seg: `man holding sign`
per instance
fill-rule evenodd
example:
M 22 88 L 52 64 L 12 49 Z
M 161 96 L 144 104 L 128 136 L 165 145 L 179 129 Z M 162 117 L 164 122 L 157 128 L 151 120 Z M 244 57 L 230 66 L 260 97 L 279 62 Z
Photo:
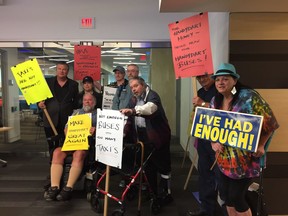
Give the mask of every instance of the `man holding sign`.
M 70 199 L 72 194 L 73 187 L 80 175 L 82 171 L 85 157 L 86 157 L 87 151 L 80 147 L 81 150 L 69 151 L 62 151 L 65 150 L 66 141 L 67 137 L 66 137 L 63 148 L 57 147 L 53 153 L 52 162 L 50 170 L 51 176 L 51 186 L 45 194 L 45 199 L 48 201 L 55 200 L 64 201 Z M 83 96 L 83 105 L 82 109 L 75 110 L 72 115 L 71 119 L 73 120 L 72 116 L 77 115 L 86 114 L 90 113 L 92 116 L 92 127 L 89 129 L 88 134 L 91 135 L 95 134 L 96 122 L 96 111 L 94 108 L 96 104 L 96 98 L 91 94 L 88 93 Z M 63 167 L 64 161 L 68 153 L 73 153 L 73 158 L 69 175 L 67 185 L 63 187 L 60 192 L 60 183 L 63 172 Z M 68 126 L 66 123 L 65 131 L 65 135 L 71 123 L 69 119 L 68 123 L 70 123 Z M 82 137 L 81 134 L 77 138 L 81 137 L 81 140 L 86 139 L 88 142 L 88 136 Z M 73 125 L 82 123 L 78 120 L 77 122 L 73 122 Z
M 236 72 L 236 68 L 231 64 L 225 63 L 220 65 L 220 67 L 212 77 L 215 81 L 215 85 L 218 93 L 211 101 L 210 108 L 220 109 L 225 111 L 229 111 L 252 114 L 254 115 L 263 116 L 263 122 L 258 145 L 254 153 L 248 150 L 250 149 L 244 150 L 243 147 L 248 146 L 249 143 L 242 143 L 241 148 L 231 143 L 231 145 L 224 145 L 218 142 L 212 142 L 212 147 L 216 154 L 217 163 L 220 170 L 220 190 L 227 207 L 228 215 L 240 215 L 251 216 L 252 214 L 245 198 L 245 194 L 254 177 L 258 177 L 260 173 L 260 157 L 265 154 L 264 148 L 273 133 L 279 126 L 275 117 L 271 109 L 265 100 L 253 89 L 244 86 L 237 80 L 241 77 Z M 250 123 L 244 124 L 239 124 L 241 121 L 235 121 L 235 123 L 226 121 L 226 125 L 233 129 L 232 133 L 235 133 L 236 128 L 243 133 L 252 130 L 252 127 Z M 213 119 L 214 125 L 218 125 L 219 119 Z M 239 136 L 232 140 L 239 141 Z M 220 127 L 219 130 L 224 129 Z
M 51 118 L 52 122 L 55 127 L 57 132 L 59 136 L 64 136 L 63 131 L 69 115 L 71 115 L 73 111 L 77 105 L 76 97 L 79 91 L 78 88 L 78 83 L 72 79 L 68 78 L 69 66 L 66 62 L 58 62 L 56 66 L 56 76 L 46 79 L 48 85 L 53 95 L 53 97 L 46 100 L 38 103 L 39 108 L 43 109 L 47 109 L 47 111 Z M 49 138 L 56 135 L 52 129 L 52 127 L 50 124 L 46 115 L 43 116 L 44 128 L 45 134 L 47 138 Z M 54 142 L 48 141 L 50 157 L 52 152 L 55 147 Z M 59 145 L 58 143 L 55 145 Z
M 198 169 L 199 176 L 198 180 L 199 190 L 199 198 L 201 202 L 200 209 L 195 211 L 191 210 L 187 210 L 186 216 L 197 216 L 212 215 L 216 212 L 217 196 L 218 193 L 216 185 L 216 177 L 218 172 L 218 168 L 216 167 L 212 170 L 210 169 L 213 164 L 215 160 L 215 154 L 208 140 L 200 139 L 195 139 L 195 146 L 197 150 L 198 156 Z M 211 78 L 211 74 L 204 74 L 195 77 L 202 87 L 197 92 L 197 96 L 194 97 L 192 101 L 194 107 L 209 107 L 210 101 L 215 95 L 217 91 L 214 84 L 214 80 Z

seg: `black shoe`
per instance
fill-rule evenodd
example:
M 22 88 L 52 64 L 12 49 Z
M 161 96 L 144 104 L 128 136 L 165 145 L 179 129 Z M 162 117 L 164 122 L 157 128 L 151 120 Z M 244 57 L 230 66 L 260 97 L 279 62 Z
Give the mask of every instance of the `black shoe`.
M 208 216 L 208 214 L 204 211 L 200 209 L 195 211 L 189 210 L 186 212 L 186 216 Z
M 161 198 L 161 205 L 164 206 L 169 204 L 173 202 L 174 200 L 171 194 L 166 194 L 166 195 L 161 197 L 160 200 Z
M 56 200 L 56 196 L 58 195 L 60 191 L 58 187 L 54 186 L 55 187 L 49 187 L 47 191 L 45 191 L 44 196 L 45 200 L 48 201 Z
M 59 201 L 63 201 L 70 200 L 72 196 L 72 191 L 74 190 L 70 187 L 65 186 L 57 196 L 56 199 Z

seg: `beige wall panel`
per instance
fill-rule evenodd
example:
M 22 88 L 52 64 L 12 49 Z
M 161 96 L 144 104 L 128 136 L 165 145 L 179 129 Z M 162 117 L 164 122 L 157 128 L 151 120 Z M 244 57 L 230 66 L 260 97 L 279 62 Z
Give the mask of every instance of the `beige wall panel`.
M 229 39 L 232 40 L 288 40 L 288 13 L 230 13 L 230 28 Z
M 151 83 L 152 89 L 156 91 L 159 94 L 165 111 L 171 128 L 172 135 L 176 135 L 176 83 L 173 65 L 171 49 L 169 48 L 158 48 L 152 49 L 151 56 Z
M 287 152 L 288 150 L 288 146 L 286 136 L 287 138 L 288 126 L 288 111 L 287 113 L 288 107 L 288 89 L 257 89 L 257 90 L 267 102 L 268 102 L 274 113 L 280 126 L 276 131 L 274 135 L 273 139 L 270 145 L 269 150 L 271 152 Z

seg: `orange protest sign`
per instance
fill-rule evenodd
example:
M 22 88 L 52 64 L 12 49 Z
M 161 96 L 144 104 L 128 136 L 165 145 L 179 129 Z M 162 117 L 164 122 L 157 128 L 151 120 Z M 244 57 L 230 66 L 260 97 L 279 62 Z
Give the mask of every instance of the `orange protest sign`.
M 100 76 L 101 70 L 101 47 L 93 46 L 80 46 L 76 45 L 78 46 L 74 46 L 74 79 L 77 80 L 81 80 L 86 76 L 91 76 L 95 81 L 100 80 L 101 74 Z
M 169 24 L 170 37 L 172 46 L 172 52 L 176 79 L 183 77 L 188 77 L 201 75 L 206 74 L 213 74 L 213 66 L 211 50 L 210 43 L 210 38 L 208 16 L 208 12 L 192 16 L 187 18 L 180 21 Z

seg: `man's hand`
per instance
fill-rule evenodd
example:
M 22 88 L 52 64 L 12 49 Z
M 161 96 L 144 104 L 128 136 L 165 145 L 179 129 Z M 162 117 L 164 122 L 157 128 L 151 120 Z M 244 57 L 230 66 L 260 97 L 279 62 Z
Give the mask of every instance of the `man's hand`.
M 128 116 L 132 115 L 133 114 L 133 110 L 131 109 L 126 109 L 128 108 L 124 109 L 121 109 L 120 112 L 125 115 Z
M 96 129 L 96 127 L 91 127 L 89 133 L 90 131 L 91 136 L 92 135 L 95 133 Z
M 203 102 L 206 102 L 199 97 L 197 96 L 195 97 L 193 97 L 192 102 L 194 106 L 201 106 Z

